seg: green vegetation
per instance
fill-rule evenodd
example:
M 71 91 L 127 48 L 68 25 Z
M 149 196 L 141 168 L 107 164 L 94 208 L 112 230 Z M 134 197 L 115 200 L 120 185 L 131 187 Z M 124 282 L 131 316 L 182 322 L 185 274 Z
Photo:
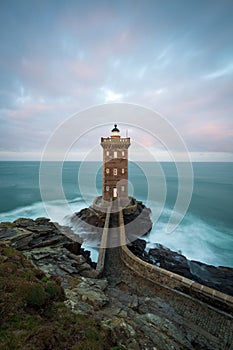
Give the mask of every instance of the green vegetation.
M 64 292 L 57 280 L 46 277 L 43 273 L 32 266 L 30 262 L 26 260 L 22 254 L 14 249 L 4 244 L 0 244 L 0 350 L 11 350 L 58 349 L 87 350 L 118 349 L 113 347 L 116 344 L 112 343 L 110 333 L 102 328 L 100 323 L 92 318 L 72 313 L 64 304 Z

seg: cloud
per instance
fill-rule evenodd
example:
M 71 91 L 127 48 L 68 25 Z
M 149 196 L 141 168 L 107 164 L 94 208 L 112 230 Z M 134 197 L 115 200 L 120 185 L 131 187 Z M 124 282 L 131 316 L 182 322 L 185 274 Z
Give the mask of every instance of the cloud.
M 228 75 L 228 74 L 233 75 L 233 63 L 229 63 L 231 64 L 228 64 L 224 67 L 218 69 L 204 76 L 204 79 L 215 79 Z
M 233 62 L 232 40 L 233 34 L 232 20 L 233 6 L 230 1 L 196 1 L 189 4 L 185 1 L 174 2 L 158 1 L 137 2 L 128 0 L 108 3 L 101 1 L 96 4 L 92 2 L 78 2 L 72 0 L 68 3 L 60 2 L 30 2 L 23 0 L 13 4 L 9 2 L 0 2 L 0 38 L 1 42 L 0 55 L 0 90 L 1 148 L 10 151 L 18 149 L 26 152 L 29 146 L 39 153 L 48 136 L 63 119 L 77 111 L 95 104 L 121 101 L 144 105 L 160 112 L 175 126 L 184 139 L 191 151 L 218 152 L 231 151 L 232 147 L 233 106 L 232 101 L 233 79 L 232 80 Z
M 102 87 L 101 90 L 103 92 L 104 96 L 104 103 L 117 102 L 121 101 L 123 98 L 123 94 L 119 93 L 117 93 L 106 87 Z

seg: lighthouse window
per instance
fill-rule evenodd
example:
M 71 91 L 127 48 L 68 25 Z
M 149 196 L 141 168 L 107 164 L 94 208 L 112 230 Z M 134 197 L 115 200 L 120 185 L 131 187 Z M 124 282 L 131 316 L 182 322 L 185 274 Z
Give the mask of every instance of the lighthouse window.
M 122 152 L 122 156 L 124 157 L 125 156 L 125 152 L 123 150 Z
M 121 186 L 121 191 L 124 192 L 125 190 L 125 186 Z
M 117 158 L 117 151 L 114 151 L 114 158 Z
M 109 168 L 106 168 L 106 173 L 109 174 L 109 170 L 110 172 Z
M 117 168 L 113 169 L 113 175 L 117 175 L 117 169 L 115 169 Z
M 106 186 L 106 191 L 109 191 L 109 186 Z
M 109 156 L 109 151 L 106 151 L 106 155 Z
M 125 169 L 123 167 L 122 172 L 123 175 L 125 173 Z

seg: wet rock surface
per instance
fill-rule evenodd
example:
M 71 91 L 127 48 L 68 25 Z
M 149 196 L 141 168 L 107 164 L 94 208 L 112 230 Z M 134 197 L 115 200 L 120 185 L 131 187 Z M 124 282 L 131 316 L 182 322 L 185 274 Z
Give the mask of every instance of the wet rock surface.
M 233 269 L 228 267 L 217 267 L 210 265 L 205 264 L 197 261 L 189 260 L 184 256 L 180 253 L 171 250 L 165 247 L 160 244 L 155 244 L 154 248 L 147 250 L 146 247 L 146 241 L 141 239 L 137 239 L 127 247 L 137 256 L 143 260 L 147 262 L 170 271 L 178 274 L 195 281 L 199 283 L 218 290 L 229 295 L 233 295 Z

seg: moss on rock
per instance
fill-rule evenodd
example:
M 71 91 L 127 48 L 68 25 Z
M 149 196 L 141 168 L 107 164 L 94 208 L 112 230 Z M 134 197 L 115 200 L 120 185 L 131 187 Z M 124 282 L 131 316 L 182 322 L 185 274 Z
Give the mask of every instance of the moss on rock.
M 0 302 L 0 349 L 10 350 L 15 349 L 19 350 L 46 349 L 74 349 L 110 349 L 114 344 L 111 339 L 110 333 L 103 329 L 100 323 L 90 318 L 72 313 L 64 304 L 64 292 L 57 279 L 49 278 L 42 272 L 37 269 L 19 252 L 3 243 L 0 243 L 0 293 L 1 297 Z

